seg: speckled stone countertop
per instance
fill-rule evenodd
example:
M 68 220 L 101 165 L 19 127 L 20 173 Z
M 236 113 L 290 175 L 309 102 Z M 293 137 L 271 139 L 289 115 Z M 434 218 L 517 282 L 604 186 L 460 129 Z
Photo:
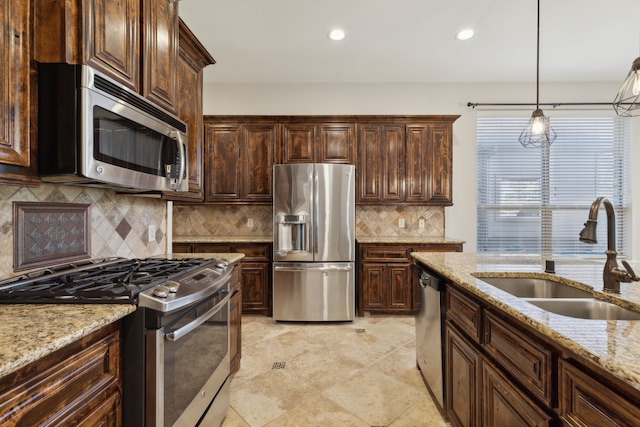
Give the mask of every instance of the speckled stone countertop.
M 559 345 L 593 362 L 640 391 L 640 321 L 589 320 L 562 316 L 541 309 L 495 287 L 481 280 L 481 276 L 530 277 L 554 277 L 567 284 L 593 291 L 594 297 L 616 303 L 623 306 L 640 311 L 640 282 L 621 283 L 621 294 L 602 293 L 602 276 L 604 259 L 594 260 L 575 258 L 556 258 L 555 276 L 545 272 L 545 258 L 509 256 L 495 257 L 472 253 L 437 253 L 417 252 L 412 254 L 416 260 L 488 302 L 524 322 L 551 339 Z M 628 261 L 637 273 L 640 269 L 640 263 Z
M 226 236 L 173 236 L 172 241 L 176 243 L 225 243 L 229 242 L 236 243 L 271 243 L 273 240 L 272 236 L 258 235 L 228 235 Z
M 226 260 L 230 264 L 232 264 L 239 261 L 246 256 L 244 253 L 172 253 L 165 256 L 170 259 L 189 258 L 200 258 L 209 259 L 213 258 L 222 260 Z
M 464 244 L 465 241 L 457 239 L 453 239 L 446 237 L 409 236 L 356 236 L 356 240 L 360 243 L 386 243 L 409 244 Z
M 48 304 L 37 305 L 25 304 L 0 305 L 0 377 L 4 376 L 21 368 L 102 328 L 135 311 L 136 306 L 129 304 Z
M 135 311 L 136 305 L 126 304 L 0 304 L 0 378 L 23 367 L 112 323 Z M 166 254 L 159 256 L 171 259 L 184 258 L 207 258 L 225 259 L 230 263 L 236 263 L 245 256 L 241 253 L 189 253 L 177 254 Z
M 360 243 L 386 243 L 409 244 L 465 244 L 463 240 L 444 237 L 410 236 L 356 236 L 356 240 Z M 274 240 L 272 236 L 254 235 L 246 236 L 175 236 L 171 239 L 176 243 L 226 243 L 230 242 L 235 243 L 251 242 L 264 243 L 270 243 Z

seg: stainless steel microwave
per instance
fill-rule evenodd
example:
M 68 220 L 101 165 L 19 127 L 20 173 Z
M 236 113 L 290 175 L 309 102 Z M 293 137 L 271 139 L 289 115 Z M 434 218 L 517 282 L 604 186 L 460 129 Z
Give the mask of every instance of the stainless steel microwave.
M 86 65 L 56 64 L 38 64 L 38 142 L 38 170 L 42 181 L 99 187 L 131 192 L 188 191 L 187 138 L 187 127 L 185 123 L 138 94 Z

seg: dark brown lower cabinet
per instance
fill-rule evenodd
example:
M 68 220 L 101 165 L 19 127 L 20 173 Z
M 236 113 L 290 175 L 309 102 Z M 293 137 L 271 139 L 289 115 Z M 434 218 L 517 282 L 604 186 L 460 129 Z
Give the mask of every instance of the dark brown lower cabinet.
M 240 280 L 240 274 L 239 269 L 235 266 L 231 281 L 231 290 L 232 294 L 229 305 L 229 349 L 231 373 L 235 373 L 240 369 L 241 353 L 241 326 L 242 304 L 242 292 Z
M 68 426 L 122 426 L 122 377 L 121 354 L 121 322 L 115 322 L 88 336 L 57 351 L 11 374 L 0 378 L 0 426 L 28 426 L 45 425 Z
M 420 310 L 421 304 L 419 286 L 414 279 L 411 268 L 412 262 L 411 252 L 462 252 L 462 244 L 412 244 L 363 243 L 358 245 L 358 280 L 357 287 L 358 301 L 357 306 L 358 316 L 364 316 L 364 311 L 379 314 L 385 313 L 394 314 L 413 314 Z
M 480 426 L 479 398 L 480 358 L 480 352 L 471 344 L 452 326 L 447 324 L 445 330 L 445 371 L 444 375 L 446 412 L 454 426 Z
M 494 427 L 513 426 L 554 426 L 558 425 L 579 427 L 624 426 L 640 426 L 640 391 L 590 361 L 575 354 L 560 343 L 534 329 L 459 285 L 447 279 L 445 292 L 444 363 L 445 411 L 451 423 L 457 427 L 490 426 Z
M 241 260 L 239 267 L 242 296 L 242 314 L 258 314 L 268 316 L 272 316 L 272 305 L 271 262 L 272 258 L 271 243 L 231 242 L 223 242 L 221 243 L 173 243 L 172 249 L 174 253 L 242 253 L 246 256 Z
M 534 402 L 523 393 L 498 369 L 489 361 L 483 359 L 481 364 L 482 368 L 482 426 L 537 427 L 550 426 L 553 419 Z
M 559 379 L 560 389 L 559 412 L 563 425 L 580 427 L 589 426 L 607 427 L 620 426 L 640 426 L 640 407 L 637 402 L 629 399 L 625 393 L 619 393 L 612 389 L 582 368 L 564 360 L 559 360 Z

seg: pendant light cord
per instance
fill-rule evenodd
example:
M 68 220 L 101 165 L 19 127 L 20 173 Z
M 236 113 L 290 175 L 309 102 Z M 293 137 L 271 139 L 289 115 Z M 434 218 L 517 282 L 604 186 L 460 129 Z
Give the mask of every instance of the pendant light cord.
M 537 3 L 537 46 L 536 69 L 536 109 L 539 109 L 539 68 L 540 46 L 539 48 L 540 42 L 540 0 L 538 0 Z

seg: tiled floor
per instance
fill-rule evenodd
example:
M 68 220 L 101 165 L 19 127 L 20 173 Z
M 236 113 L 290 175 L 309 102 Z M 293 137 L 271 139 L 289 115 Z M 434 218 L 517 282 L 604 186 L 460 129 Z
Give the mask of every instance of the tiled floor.
M 390 427 L 447 426 L 433 402 L 416 367 L 414 318 L 409 316 L 377 316 L 358 318 L 353 322 L 335 323 L 301 323 L 275 322 L 270 318 L 258 316 L 242 316 L 242 353 L 241 368 L 234 376 L 231 385 L 231 407 L 222 427 L 296 426 L 352 426 L 357 427 L 386 426 Z

